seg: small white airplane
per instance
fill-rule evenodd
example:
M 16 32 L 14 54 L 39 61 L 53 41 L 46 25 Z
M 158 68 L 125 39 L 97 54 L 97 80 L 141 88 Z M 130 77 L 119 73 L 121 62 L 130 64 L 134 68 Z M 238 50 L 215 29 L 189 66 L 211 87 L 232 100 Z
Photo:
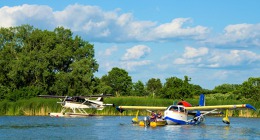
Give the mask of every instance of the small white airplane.
M 89 114 L 84 110 L 87 109 L 93 109 L 102 110 L 107 106 L 114 106 L 114 104 L 104 104 L 103 101 L 103 97 L 108 97 L 112 95 L 105 95 L 101 94 L 101 95 L 80 96 L 71 96 L 73 97 L 68 96 L 64 96 L 46 95 L 40 95 L 37 97 L 50 98 L 58 98 L 62 101 L 61 102 L 56 102 L 62 105 L 62 109 L 60 113 L 50 113 L 48 114 L 52 117 L 78 117 L 93 116 L 93 114 Z M 93 98 L 98 98 L 95 100 L 93 100 Z M 70 110 L 70 112 L 66 112 L 69 110 Z
M 123 111 L 128 109 L 137 110 L 164 110 L 164 115 L 163 119 L 167 122 L 168 125 L 196 125 L 201 123 L 204 121 L 205 115 L 210 114 L 217 114 L 221 113 L 216 111 L 219 111 L 226 110 L 225 117 L 223 118 L 223 122 L 227 124 L 231 124 L 230 123 L 228 116 L 228 110 L 247 109 L 257 110 L 250 104 L 229 105 L 227 105 L 205 106 L 205 102 L 203 93 L 200 96 L 199 106 L 193 106 L 189 103 L 185 101 L 181 101 L 179 102 L 175 105 L 170 105 L 169 107 L 165 107 L 145 106 L 118 106 L 117 109 L 118 111 L 123 112 Z M 195 116 L 191 119 L 188 119 L 188 115 L 191 115 Z M 147 118 L 144 119 L 147 120 Z

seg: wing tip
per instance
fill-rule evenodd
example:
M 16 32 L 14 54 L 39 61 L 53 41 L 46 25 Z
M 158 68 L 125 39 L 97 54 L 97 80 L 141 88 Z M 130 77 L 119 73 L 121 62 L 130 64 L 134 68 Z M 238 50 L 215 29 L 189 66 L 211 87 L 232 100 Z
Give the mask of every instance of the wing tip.
M 244 105 L 247 106 L 245 107 L 253 110 L 256 111 L 256 108 L 249 104 Z

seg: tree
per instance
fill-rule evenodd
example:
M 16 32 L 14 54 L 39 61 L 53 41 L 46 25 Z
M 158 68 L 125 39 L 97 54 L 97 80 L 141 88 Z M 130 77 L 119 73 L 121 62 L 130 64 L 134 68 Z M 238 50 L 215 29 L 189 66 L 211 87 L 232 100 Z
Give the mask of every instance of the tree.
M 226 93 L 234 91 L 238 89 L 239 87 L 239 85 L 233 84 L 224 84 L 217 86 L 212 90 L 216 93 L 219 93 L 226 94 Z
M 155 95 L 159 95 L 160 93 L 161 88 L 162 90 L 162 84 L 160 80 L 161 79 L 150 78 L 152 79 L 149 79 L 147 83 L 146 82 L 146 86 L 149 93 L 150 91 L 150 95 L 151 93 L 153 98 Z
M 203 93 L 204 94 L 208 93 L 208 91 L 207 90 L 203 90 L 201 86 L 198 85 L 190 84 L 191 92 L 192 92 L 191 95 L 199 95 Z
M 197 88 L 199 87 L 194 86 L 191 84 L 189 84 L 189 81 L 192 79 L 187 77 L 189 76 L 184 76 L 184 82 L 183 80 L 176 77 L 171 77 L 166 79 L 166 82 L 163 87 L 162 94 L 163 92 L 162 97 L 169 98 L 179 99 L 186 98 L 191 98 L 193 95 L 193 91 L 195 94 L 196 90 L 195 87 Z
M 180 89 L 181 89 L 183 85 L 183 81 L 180 79 L 176 77 L 169 77 L 171 78 L 167 78 L 162 90 L 163 92 L 162 97 L 167 98 L 172 98 L 176 99 L 181 97 L 179 93 L 180 93 Z
M 136 96 L 146 96 L 147 95 L 145 89 L 144 85 L 140 80 L 138 81 L 137 82 L 133 84 L 133 89 L 131 95 Z
M 243 94 L 245 98 L 250 98 L 256 101 L 260 101 L 260 77 L 256 78 L 250 77 L 247 81 L 243 82 L 241 89 L 242 96 Z
M 102 81 L 105 81 L 106 85 L 110 86 L 112 89 L 112 94 L 117 96 L 124 95 L 130 95 L 130 93 L 132 86 L 132 80 L 130 76 L 129 77 L 127 71 L 124 70 L 116 67 L 114 68 L 112 68 L 112 70 L 108 72 L 108 75 L 104 75 L 102 78 Z
M 94 93 L 103 94 L 101 93 L 106 94 L 112 94 L 112 88 L 110 86 L 106 85 L 106 82 L 101 79 L 100 79 L 96 77 L 95 78 L 92 85 L 93 87 L 93 89 Z M 103 77 L 105 77 L 104 75 Z
M 41 30 L 28 25 L 23 25 L 18 27 L 2 28 L 0 30 L 0 57 L 2 58 L 0 61 L 0 83 L 1 87 L 7 87 L 11 93 L 15 89 L 19 93 L 17 90 L 21 89 L 22 90 L 27 89 L 40 91 L 43 90 L 50 94 L 65 95 L 85 95 L 94 93 L 91 89 L 94 78 L 94 74 L 98 69 L 98 65 L 94 57 L 94 46 L 83 40 L 78 36 L 73 37 L 72 32 L 68 29 L 61 27 L 54 29 L 54 31 Z M 24 88 L 29 87 L 31 88 Z

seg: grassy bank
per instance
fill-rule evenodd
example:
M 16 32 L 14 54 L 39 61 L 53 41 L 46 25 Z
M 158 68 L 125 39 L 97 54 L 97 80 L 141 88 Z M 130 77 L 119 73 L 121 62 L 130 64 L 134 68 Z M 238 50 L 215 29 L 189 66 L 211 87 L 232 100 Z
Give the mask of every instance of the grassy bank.
M 16 102 L 12 102 L 8 101 L 5 100 L 0 102 L 0 115 L 29 115 L 27 116 L 42 115 L 40 116 L 48 115 L 48 112 L 59 112 L 61 107 L 58 103 L 57 105 L 57 100 L 55 99 L 46 99 L 32 98 L 28 100 L 20 100 Z
M 30 98 L 32 99 L 24 100 L 20 100 L 16 102 L 2 101 L 0 103 L 0 115 L 26 115 L 31 116 L 29 115 L 36 116 L 38 115 L 43 116 L 48 115 L 49 112 L 60 112 L 61 108 L 60 104 L 57 104 L 58 99 L 52 99 L 34 98 Z M 113 103 L 117 106 L 122 105 L 129 105 L 133 106 L 133 105 L 156 106 L 168 106 L 179 100 L 165 99 L 154 99 L 146 97 L 112 97 L 110 98 L 105 98 L 104 102 L 107 103 Z M 210 99 L 206 98 L 206 104 L 208 105 L 212 105 L 235 104 L 248 103 L 250 104 L 257 108 L 256 112 L 249 110 L 243 110 L 229 111 L 229 116 L 244 117 L 259 117 L 260 115 L 260 104 L 256 102 L 253 102 L 249 100 L 245 101 L 229 100 L 220 100 Z M 87 112 L 91 114 L 104 115 L 135 115 L 136 111 L 132 110 L 128 110 L 122 113 L 118 112 L 114 107 L 106 107 L 104 110 L 100 111 L 92 109 L 87 110 Z M 190 99 L 185 100 L 191 103 L 191 104 L 196 105 L 198 104 L 198 96 L 197 98 L 191 99 Z M 150 114 L 146 111 L 140 111 L 139 115 L 148 115 Z

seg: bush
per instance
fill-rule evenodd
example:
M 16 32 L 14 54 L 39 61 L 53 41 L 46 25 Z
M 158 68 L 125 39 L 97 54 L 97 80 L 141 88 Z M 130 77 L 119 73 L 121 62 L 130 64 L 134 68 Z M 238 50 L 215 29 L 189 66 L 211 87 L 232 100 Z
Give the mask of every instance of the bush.
M 16 89 L 12 91 L 9 91 L 7 95 L 6 94 L 6 99 L 12 101 L 17 101 L 21 99 L 28 99 L 34 97 L 35 97 L 40 94 L 47 94 L 46 91 L 45 92 L 42 88 L 38 87 L 31 86 L 29 87 L 25 87 L 20 89 Z

